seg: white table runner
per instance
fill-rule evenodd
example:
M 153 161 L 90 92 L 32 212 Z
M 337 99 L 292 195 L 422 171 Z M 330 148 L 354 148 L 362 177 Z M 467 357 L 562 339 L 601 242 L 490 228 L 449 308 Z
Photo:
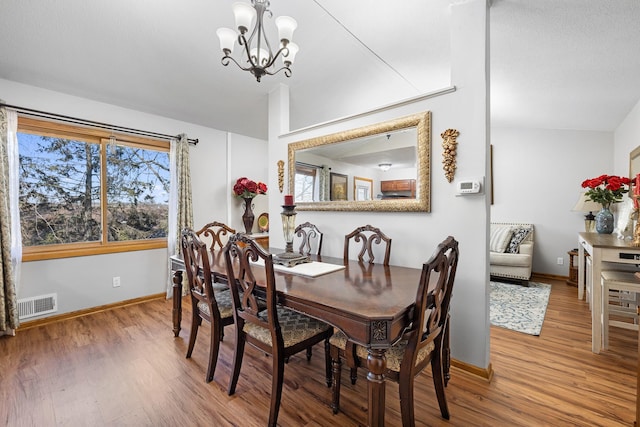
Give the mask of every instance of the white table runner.
M 346 266 L 313 261 L 312 262 L 300 264 L 292 267 L 288 267 L 274 263 L 274 270 L 281 272 L 300 275 L 310 277 L 315 277 L 319 276 L 344 269 Z M 264 261 L 260 260 L 253 264 L 260 265 L 264 265 Z

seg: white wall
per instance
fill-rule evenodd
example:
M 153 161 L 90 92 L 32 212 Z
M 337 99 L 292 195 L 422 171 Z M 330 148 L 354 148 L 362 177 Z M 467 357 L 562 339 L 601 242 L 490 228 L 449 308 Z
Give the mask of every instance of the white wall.
M 358 226 L 368 223 L 379 227 L 394 240 L 391 256 L 391 264 L 419 267 L 431 256 L 437 244 L 449 235 L 455 236 L 460 242 L 460 259 L 452 303 L 452 323 L 451 344 L 454 358 L 486 369 L 489 363 L 488 281 L 487 239 L 488 203 L 485 196 L 455 197 L 455 184 L 447 182 L 441 167 L 441 133 L 450 127 L 460 130 L 458 154 L 458 177 L 474 177 L 482 180 L 486 173 L 488 147 L 487 138 L 487 106 L 486 41 L 487 10 L 485 0 L 472 0 L 452 6 L 451 26 L 452 30 L 452 83 L 458 88 L 455 92 L 447 95 L 399 106 L 353 119 L 279 137 L 288 129 L 288 97 L 285 89 L 281 88 L 270 95 L 269 175 L 271 186 L 277 184 L 277 170 L 274 166 L 278 159 L 287 160 L 287 145 L 293 142 L 382 122 L 429 110 L 432 114 L 431 173 L 431 213 L 347 212 L 299 212 L 297 222 L 309 221 L 316 224 L 324 233 L 323 253 L 330 256 L 342 256 L 344 236 Z M 279 212 L 281 196 L 272 194 L 270 201 L 270 212 Z M 271 232 L 270 239 L 272 246 L 284 245 L 282 233 Z M 280 219 L 272 216 L 272 230 L 280 229 Z M 352 96 L 367 96 L 363 93 Z
M 231 196 L 233 186 L 239 177 L 246 177 L 256 182 L 268 183 L 268 171 L 270 163 L 266 161 L 268 145 L 266 141 L 235 134 L 229 134 L 229 170 L 231 175 L 228 180 L 229 184 L 227 194 Z M 242 216 L 244 212 L 244 199 L 230 196 L 228 225 L 240 232 L 245 232 Z M 267 195 L 261 195 L 253 198 L 253 210 L 255 219 L 252 233 L 259 233 L 257 222 L 259 214 L 269 211 L 269 195 L 277 193 L 277 185 L 275 186 L 268 186 Z
M 582 191 L 581 184 L 585 179 L 605 174 L 613 174 L 613 133 L 604 132 L 557 130 L 491 128 L 491 143 L 493 147 L 493 169 L 494 203 L 491 207 L 491 220 L 497 222 L 529 222 L 535 225 L 535 238 L 533 272 L 568 276 L 568 251 L 577 247 L 577 233 L 584 230 L 583 214 L 571 211 Z M 557 265 L 557 257 L 563 257 L 564 265 Z
M 615 143 L 615 170 L 617 175 L 626 176 L 629 174 L 629 153 L 640 145 L 640 100 L 638 102 L 623 121 L 616 129 L 614 133 Z
M 235 223 L 243 212 L 228 208 L 231 200 L 231 179 L 235 180 L 242 173 L 255 172 L 258 180 L 266 180 L 263 163 L 266 156 L 266 142 L 192 124 L 38 88 L 0 79 L 0 98 L 9 104 L 90 120 L 172 135 L 185 133 L 191 138 L 199 138 L 199 145 L 190 147 L 194 216 L 194 227 L 213 220 Z M 58 314 L 89 308 L 125 300 L 164 292 L 167 285 L 167 250 L 163 249 L 30 262 L 23 263 L 18 298 L 22 298 L 51 293 L 58 293 Z M 229 158 L 238 158 L 227 167 L 227 137 L 235 142 L 242 150 L 235 150 Z M 115 275 L 121 277 L 121 288 L 112 288 L 112 279 Z M 266 199 L 260 209 L 266 210 Z M 240 158 L 241 154 L 251 161 Z

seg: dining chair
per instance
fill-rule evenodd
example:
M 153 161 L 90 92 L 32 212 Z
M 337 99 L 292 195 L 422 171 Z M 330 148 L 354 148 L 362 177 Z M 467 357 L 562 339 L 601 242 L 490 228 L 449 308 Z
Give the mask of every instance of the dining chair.
M 211 271 L 208 249 L 205 243 L 200 240 L 195 231 L 185 228 L 182 232 L 181 242 L 182 250 L 192 304 L 192 318 L 190 335 L 186 358 L 191 358 L 197 336 L 198 331 L 203 319 L 210 324 L 210 342 L 209 359 L 205 382 L 210 382 L 214 376 L 219 350 L 219 346 L 223 336 L 223 327 L 233 323 L 233 315 L 231 293 L 227 288 L 214 291 L 213 284 L 214 277 Z
M 329 338 L 334 330 L 325 323 L 277 304 L 277 296 L 272 254 L 268 253 L 256 241 L 241 233 L 231 236 L 223 251 L 231 292 L 236 334 L 234 356 L 228 394 L 233 396 L 238 381 L 246 342 L 263 352 L 272 356 L 273 362 L 271 399 L 268 425 L 276 427 L 282 392 L 285 359 L 324 340 L 325 352 L 325 375 L 330 382 L 331 369 L 329 351 Z M 260 304 L 266 304 L 266 309 L 261 309 Z M 256 262 L 264 265 L 257 266 Z
M 365 225 L 357 228 L 353 231 L 345 236 L 344 245 L 344 259 L 346 263 L 349 258 L 349 248 L 352 241 L 356 243 L 362 242 L 362 246 L 358 254 L 358 259 L 361 263 L 365 261 L 365 255 L 368 255 L 368 262 L 373 263 L 375 259 L 373 251 L 373 245 L 385 245 L 384 249 L 385 253 L 383 261 L 383 265 L 389 265 L 390 252 L 392 239 L 387 236 L 378 228 L 369 225 Z
M 309 222 L 306 222 L 299 225 L 295 228 L 295 235 L 302 238 L 302 240 L 299 249 L 300 254 L 309 255 L 314 247 L 316 248 L 315 254 L 319 256 L 321 255 L 323 237 L 323 233 L 317 228 L 317 226 Z
M 603 297 L 602 306 L 603 319 L 602 328 L 603 349 L 608 349 L 609 345 L 609 327 L 612 326 L 626 329 L 635 330 L 639 329 L 639 318 L 637 310 L 640 293 L 640 280 L 633 271 L 625 271 L 605 270 L 601 272 L 602 293 Z
M 197 236 L 204 242 L 208 244 L 209 250 L 213 258 L 220 256 L 222 249 L 226 243 L 228 237 L 236 233 L 236 230 L 223 223 L 216 221 L 208 223 L 196 232 Z M 214 282 L 214 290 L 221 289 L 226 289 L 227 281 L 226 275 L 215 272 L 213 272 Z
M 448 354 L 444 348 L 449 322 L 449 307 L 459 254 L 458 242 L 451 235 L 441 243 L 428 261 L 424 263 L 415 302 L 410 330 L 406 331 L 400 340 L 385 352 L 386 362 L 385 378 L 398 382 L 401 408 L 402 426 L 415 426 L 413 398 L 414 381 L 417 376 L 430 362 L 435 390 L 442 417 L 446 419 L 450 418 L 445 393 L 446 383 L 445 379 L 443 354 Z M 333 368 L 332 410 L 336 414 L 339 410 L 341 366 L 343 359 L 351 368 L 361 363 L 366 366 L 368 354 L 367 348 L 353 344 L 353 352 L 349 351 L 349 342 L 344 333 L 338 332 L 330 338 L 330 350 Z
M 344 261 L 347 265 L 349 258 L 349 250 L 352 240 L 355 244 L 361 242 L 362 246 L 358 254 L 358 259 L 360 263 L 365 263 L 365 255 L 367 255 L 369 264 L 374 264 L 375 257 L 373 253 L 373 245 L 384 245 L 384 249 L 385 255 L 383 261 L 383 266 L 388 266 L 389 262 L 392 239 L 387 236 L 378 228 L 369 225 L 365 225 L 357 228 L 345 236 L 344 245 Z M 355 385 L 357 380 L 357 365 L 351 366 L 351 383 Z M 353 343 L 349 342 L 348 346 L 353 352 Z

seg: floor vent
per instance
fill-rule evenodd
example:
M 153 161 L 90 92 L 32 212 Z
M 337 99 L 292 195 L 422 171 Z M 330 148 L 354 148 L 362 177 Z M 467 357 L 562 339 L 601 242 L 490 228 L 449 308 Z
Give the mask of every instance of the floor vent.
M 32 317 L 55 312 L 57 311 L 57 294 L 42 295 L 18 300 L 18 311 L 20 320 Z

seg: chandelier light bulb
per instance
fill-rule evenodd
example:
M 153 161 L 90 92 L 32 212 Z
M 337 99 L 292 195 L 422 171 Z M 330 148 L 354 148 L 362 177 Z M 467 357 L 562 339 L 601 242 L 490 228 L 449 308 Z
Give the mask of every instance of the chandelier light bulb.
M 235 42 L 237 37 L 237 33 L 233 30 L 228 28 L 219 28 L 216 32 L 220 40 L 220 47 L 224 54 L 228 51 L 229 54 L 233 53 Z
M 257 14 L 256 9 L 249 4 L 242 2 L 235 2 L 232 4 L 233 14 L 234 12 L 236 26 L 242 35 L 243 34 L 250 28 L 251 28 Z
M 293 63 L 296 55 L 298 53 L 299 49 L 298 45 L 295 43 L 290 43 L 286 46 L 289 52 L 287 56 L 282 56 L 282 59 L 285 64 L 289 63 L 289 65 Z
M 297 28 L 297 24 L 296 20 L 288 16 L 281 16 L 275 19 L 275 23 L 277 27 L 280 40 L 285 46 L 292 40 L 293 32 Z

